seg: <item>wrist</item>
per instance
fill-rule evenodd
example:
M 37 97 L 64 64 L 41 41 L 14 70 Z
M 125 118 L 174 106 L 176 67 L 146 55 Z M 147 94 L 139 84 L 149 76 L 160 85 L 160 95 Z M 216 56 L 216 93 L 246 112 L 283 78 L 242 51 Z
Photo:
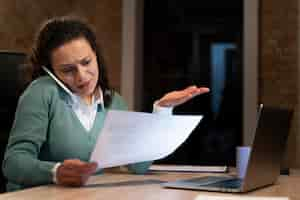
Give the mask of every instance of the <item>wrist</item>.
M 55 164 L 51 171 L 52 175 L 52 179 L 53 183 L 58 184 L 57 175 L 57 171 L 58 169 L 61 164 L 60 162 L 59 162 Z
M 169 103 L 166 103 L 169 101 L 165 102 L 167 101 L 161 99 L 157 100 L 156 99 L 155 103 L 157 106 L 162 107 L 173 107 L 173 105 Z

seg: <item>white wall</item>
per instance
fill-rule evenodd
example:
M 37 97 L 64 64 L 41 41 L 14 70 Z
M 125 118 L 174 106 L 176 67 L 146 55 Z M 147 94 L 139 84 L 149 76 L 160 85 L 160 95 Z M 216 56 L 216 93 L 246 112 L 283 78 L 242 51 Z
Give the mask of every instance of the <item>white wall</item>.
M 121 94 L 125 99 L 127 103 L 130 110 L 141 110 L 142 89 L 142 85 L 143 57 L 143 0 L 123 0 L 122 3 L 122 51 L 121 84 Z

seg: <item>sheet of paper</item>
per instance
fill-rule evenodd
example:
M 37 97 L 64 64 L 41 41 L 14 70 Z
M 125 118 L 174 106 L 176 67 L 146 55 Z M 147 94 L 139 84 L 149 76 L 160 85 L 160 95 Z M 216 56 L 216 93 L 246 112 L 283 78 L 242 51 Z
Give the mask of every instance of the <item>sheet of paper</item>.
M 289 198 L 287 197 L 277 197 L 259 196 L 243 196 L 239 195 L 229 196 L 223 196 L 205 195 L 201 195 L 203 194 L 199 195 L 193 200 L 289 200 Z
M 94 161 L 98 163 L 99 168 L 104 168 L 124 165 L 139 162 L 156 160 L 165 157 L 175 151 L 188 137 L 193 130 L 201 120 L 202 116 L 170 115 L 155 114 L 149 113 L 110 110 L 107 114 L 103 128 L 100 133 L 94 150 L 91 155 L 90 161 Z
M 186 165 L 169 165 L 157 164 L 153 164 L 155 165 L 151 165 L 149 169 L 155 171 L 160 171 L 179 172 L 205 172 L 222 173 L 227 172 L 228 169 L 227 166 L 204 166 Z

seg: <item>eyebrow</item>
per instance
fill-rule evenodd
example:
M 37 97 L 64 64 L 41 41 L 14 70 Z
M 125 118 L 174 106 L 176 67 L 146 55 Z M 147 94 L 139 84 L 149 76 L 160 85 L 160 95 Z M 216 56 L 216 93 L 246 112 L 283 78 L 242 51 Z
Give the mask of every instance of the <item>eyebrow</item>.
M 66 68 L 71 68 L 75 67 L 75 64 L 62 64 L 58 66 L 61 66 L 59 67 Z
M 93 59 L 89 56 L 83 58 L 79 60 L 78 60 L 74 63 L 70 63 L 62 64 L 58 65 L 63 68 L 70 68 L 75 67 L 76 63 L 80 63 L 86 60 L 90 60 Z

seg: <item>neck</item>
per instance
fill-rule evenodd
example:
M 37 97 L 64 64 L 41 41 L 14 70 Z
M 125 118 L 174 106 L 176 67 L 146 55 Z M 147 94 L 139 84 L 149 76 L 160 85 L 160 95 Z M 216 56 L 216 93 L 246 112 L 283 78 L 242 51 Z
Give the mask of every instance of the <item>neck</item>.
M 81 97 L 84 103 L 88 105 L 91 105 L 92 104 L 92 100 L 93 96 L 92 98 L 93 95 L 88 95 L 90 96 Z

